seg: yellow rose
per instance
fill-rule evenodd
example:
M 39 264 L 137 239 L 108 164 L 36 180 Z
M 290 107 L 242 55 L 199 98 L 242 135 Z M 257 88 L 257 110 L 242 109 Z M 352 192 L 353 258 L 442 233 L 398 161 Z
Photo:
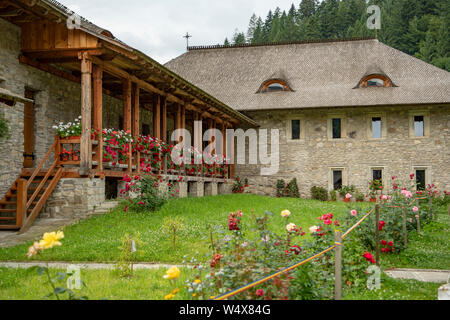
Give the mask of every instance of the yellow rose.
M 197 279 L 193 281 L 198 284 L 201 283 L 201 280 Z
M 162 277 L 165 279 L 177 279 L 180 275 L 180 270 L 176 267 L 175 266 L 170 268 L 166 271 L 166 274 Z
M 291 214 L 292 213 L 288 210 L 285 210 L 281 212 L 281 216 L 284 218 L 286 218 L 290 216 Z
M 61 242 L 58 241 L 65 237 L 62 231 L 58 231 L 58 232 L 45 233 L 42 240 L 39 242 L 39 246 L 43 249 L 47 249 L 52 248 L 55 246 L 61 246 Z
M 169 294 L 165 296 L 164 299 L 166 300 L 170 300 L 174 298 L 174 294 Z

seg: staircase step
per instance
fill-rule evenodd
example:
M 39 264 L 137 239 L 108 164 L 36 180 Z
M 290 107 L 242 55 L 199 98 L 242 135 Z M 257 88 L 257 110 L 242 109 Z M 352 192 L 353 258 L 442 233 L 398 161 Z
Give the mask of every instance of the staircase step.
M 0 221 L 11 221 L 16 220 L 16 217 L 0 217 Z
M 1 202 L 0 200 L 0 205 L 15 205 L 18 203 L 15 201 L 6 201 L 2 200 Z

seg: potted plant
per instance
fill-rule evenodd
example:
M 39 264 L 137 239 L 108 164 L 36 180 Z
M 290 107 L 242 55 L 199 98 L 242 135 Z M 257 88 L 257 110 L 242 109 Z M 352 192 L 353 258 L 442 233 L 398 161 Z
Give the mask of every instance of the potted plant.
M 82 132 L 82 128 L 80 120 L 81 116 L 78 117 L 78 118 L 73 121 L 75 122 L 69 122 L 65 124 L 61 121 L 58 126 L 53 126 L 53 128 L 57 130 L 57 135 L 62 139 L 73 139 L 80 138 Z
M 330 196 L 331 200 L 329 201 L 334 202 L 335 202 L 337 197 L 337 192 L 336 190 L 332 190 L 331 192 L 330 190 Z
M 339 190 L 339 194 L 343 197 L 345 202 L 350 202 L 352 197 L 353 192 L 354 193 L 356 189 L 354 185 L 349 185 L 351 186 L 344 186 Z
M 382 183 L 380 180 L 376 179 L 369 182 L 369 187 L 370 193 L 369 191 L 370 201 L 372 203 L 376 202 L 377 192 L 382 190 L 383 188 Z
M 365 197 L 365 195 L 359 191 L 356 191 L 355 196 L 356 202 L 363 202 Z

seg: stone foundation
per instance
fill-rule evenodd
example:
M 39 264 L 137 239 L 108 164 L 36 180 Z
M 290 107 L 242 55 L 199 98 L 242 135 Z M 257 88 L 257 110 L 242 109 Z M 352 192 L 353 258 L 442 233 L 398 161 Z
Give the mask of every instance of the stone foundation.
M 190 181 L 189 184 L 189 196 L 194 197 L 202 197 L 204 194 L 204 182 L 200 181 Z
M 214 196 L 218 194 L 218 186 L 217 182 L 205 182 L 204 185 L 204 195 L 207 196 Z
M 105 201 L 105 179 L 75 178 L 66 178 L 60 180 L 46 204 L 40 215 L 41 218 L 49 217 L 52 218 L 86 218 L 98 207 Z

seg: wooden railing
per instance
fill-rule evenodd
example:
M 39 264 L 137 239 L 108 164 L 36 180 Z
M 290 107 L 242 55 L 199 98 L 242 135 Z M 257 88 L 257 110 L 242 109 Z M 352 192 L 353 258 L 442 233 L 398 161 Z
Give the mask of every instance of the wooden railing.
M 132 175 L 144 172 L 152 173 L 158 175 L 171 175 L 199 177 L 226 179 L 231 178 L 231 172 L 230 165 L 208 164 L 204 163 L 187 165 L 183 164 L 179 166 L 170 161 L 170 154 L 148 150 L 137 151 L 130 142 L 128 145 L 128 154 L 119 158 L 118 153 L 116 157 L 111 160 L 105 161 L 103 155 L 106 149 L 119 150 L 119 146 L 104 146 L 100 137 L 92 136 L 93 150 L 92 172 L 100 174 L 127 174 Z M 55 138 L 56 147 L 55 158 L 57 165 L 66 166 L 80 166 L 80 144 L 81 140 L 79 137 L 63 138 L 56 137 Z
M 57 152 L 57 140 L 55 140 L 51 147 L 27 180 L 23 179 L 19 179 L 17 185 L 17 211 L 16 213 L 17 225 L 21 226 L 20 233 L 25 232 L 36 218 L 52 192 L 62 175 L 62 168 L 58 166 L 58 162 L 56 158 Z M 29 199 L 28 198 L 28 190 L 33 182 L 44 167 L 53 151 L 55 154 L 55 159 L 48 170 L 46 169 L 46 173 Z M 51 176 L 53 176 L 49 185 L 44 189 L 45 184 L 46 184 Z M 42 190 L 44 193 L 39 198 L 35 204 L 35 202 Z

